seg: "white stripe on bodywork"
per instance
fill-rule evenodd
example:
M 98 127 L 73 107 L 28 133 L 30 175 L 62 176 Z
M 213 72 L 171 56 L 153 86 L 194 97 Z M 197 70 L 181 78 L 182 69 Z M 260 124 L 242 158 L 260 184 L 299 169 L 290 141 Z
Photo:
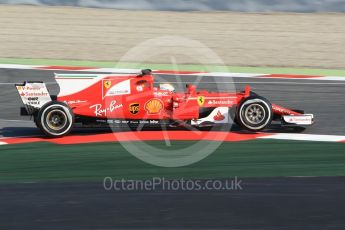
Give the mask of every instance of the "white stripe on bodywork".
M 217 124 L 226 124 L 230 123 L 229 116 L 229 111 L 228 107 L 217 107 L 206 117 L 191 121 L 191 125 L 199 125 L 205 122 L 211 122 Z M 219 111 L 220 115 L 224 116 L 224 119 L 219 121 L 215 120 L 214 118 L 217 114 Z
M 64 96 L 66 96 L 77 93 L 95 84 L 103 79 L 107 77 L 112 77 L 111 79 L 116 79 L 114 78 L 113 77 L 127 77 L 130 75 L 118 74 L 55 74 L 55 79 L 60 88 L 59 97 Z M 129 80 L 125 80 L 125 83 L 119 82 L 126 85 L 122 86 L 127 89 L 128 87 L 129 91 L 125 94 L 130 94 L 130 85 Z M 110 89 L 115 89 L 114 86 Z M 115 95 L 121 95 L 119 94 L 112 94 Z M 127 82 L 129 84 L 124 84 Z M 108 91 L 111 92 L 111 90 Z
M 105 77 L 105 75 L 99 75 L 95 78 L 89 78 L 87 79 L 73 78 L 72 74 L 70 78 L 68 78 L 67 74 L 60 78 L 59 76 L 63 76 L 61 75 L 55 74 L 55 79 L 58 85 L 59 85 L 60 91 L 58 95 L 59 97 L 63 96 L 67 96 L 81 91 L 87 88 L 96 83 Z M 78 74 L 79 77 L 82 74 Z M 86 74 L 85 77 L 89 77 Z
M 131 93 L 131 88 L 130 82 L 131 84 L 131 79 L 126 79 L 128 80 L 121 81 L 112 86 L 106 93 L 106 95 L 103 91 L 104 89 L 102 86 L 102 94 L 103 98 L 109 96 L 111 97 L 121 95 L 127 95 Z M 102 84 L 104 84 L 103 81 Z
M 345 141 L 345 136 L 331 135 L 325 135 L 307 134 L 303 134 L 283 133 L 279 133 L 277 134 L 273 134 L 269 136 L 258 137 L 258 138 L 263 139 L 270 139 L 289 140 L 308 141 L 319 141 L 332 142 L 336 142 Z
M 1 142 L 0 140 L 0 145 L 6 145 L 8 143 L 4 142 Z

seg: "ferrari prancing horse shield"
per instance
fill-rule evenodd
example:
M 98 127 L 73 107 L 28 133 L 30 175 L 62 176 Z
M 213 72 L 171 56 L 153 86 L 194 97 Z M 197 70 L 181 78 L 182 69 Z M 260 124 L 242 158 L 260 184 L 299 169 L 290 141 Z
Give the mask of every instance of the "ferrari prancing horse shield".
M 205 101 L 205 97 L 203 96 L 198 96 L 197 101 L 199 106 L 202 106 L 203 105 Z
M 109 89 L 111 85 L 111 81 L 105 81 L 104 83 L 104 87 L 108 89 Z

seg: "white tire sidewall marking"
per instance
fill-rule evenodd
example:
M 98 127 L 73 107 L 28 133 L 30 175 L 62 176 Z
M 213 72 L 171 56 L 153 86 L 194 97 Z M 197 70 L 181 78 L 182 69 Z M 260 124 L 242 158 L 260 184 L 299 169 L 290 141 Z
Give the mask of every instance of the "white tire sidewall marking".
M 69 110 L 66 107 L 59 104 L 53 104 L 45 108 L 45 109 L 42 113 L 41 119 L 41 123 L 44 130 L 48 133 L 54 136 L 59 136 L 63 135 L 69 131 L 71 127 L 73 122 L 71 121 L 73 120 Z M 58 107 L 62 108 L 65 112 L 68 118 L 70 123 L 68 127 L 64 132 L 57 134 L 53 133 L 45 127 L 45 122 L 44 124 L 45 117 L 46 116 L 44 116 L 47 110 L 51 108 L 52 107 Z
M 245 101 L 241 106 L 239 112 L 239 117 L 241 121 L 241 123 L 245 126 L 250 129 L 257 130 L 261 129 L 267 125 L 270 120 L 271 116 L 272 116 L 271 113 L 272 113 L 270 107 L 264 100 L 260 99 L 252 99 Z M 242 116 L 241 114 L 244 106 L 248 104 L 252 103 L 254 102 L 266 104 L 265 105 L 268 111 L 268 115 L 269 119 L 262 125 L 258 127 L 254 127 L 254 128 L 249 126 L 243 121 Z

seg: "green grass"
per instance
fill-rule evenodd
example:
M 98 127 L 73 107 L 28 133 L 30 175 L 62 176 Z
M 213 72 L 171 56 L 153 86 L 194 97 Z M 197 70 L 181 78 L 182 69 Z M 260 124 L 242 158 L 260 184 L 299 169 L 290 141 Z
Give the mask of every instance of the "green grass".
M 185 167 L 168 168 L 153 166 L 139 160 L 130 154 L 118 143 L 106 143 L 75 145 L 58 145 L 47 143 L 8 145 L 0 146 L 0 183 L 20 182 L 77 181 L 101 181 L 104 177 L 109 176 L 113 178 L 142 179 L 155 177 L 176 178 L 227 178 L 235 176 L 244 177 L 305 176 L 345 176 L 345 143 L 311 142 L 267 140 L 250 141 L 229 143 L 222 143 L 216 152 L 199 162 Z M 167 148 L 163 142 L 157 141 L 149 143 L 158 148 Z M 183 147 L 187 142 L 180 141 L 174 142 L 172 146 Z
M 248 73 L 287 74 L 317 75 L 326 76 L 345 76 L 345 69 L 340 69 L 336 70 L 332 69 L 321 69 L 291 68 L 284 68 L 262 67 L 248 67 L 226 66 L 220 66 L 212 65 L 208 66 L 192 65 L 182 65 L 182 64 L 177 67 L 179 70 L 200 71 L 227 72 Z M 38 65 L 50 65 L 73 66 L 105 67 L 130 68 L 138 68 L 140 69 L 147 68 L 165 70 L 171 70 L 176 68 L 170 64 L 128 63 L 122 63 L 99 61 L 91 61 L 69 60 L 38 59 L 28 59 L 6 58 L 0 58 L 0 63 L 5 64 L 15 64 Z

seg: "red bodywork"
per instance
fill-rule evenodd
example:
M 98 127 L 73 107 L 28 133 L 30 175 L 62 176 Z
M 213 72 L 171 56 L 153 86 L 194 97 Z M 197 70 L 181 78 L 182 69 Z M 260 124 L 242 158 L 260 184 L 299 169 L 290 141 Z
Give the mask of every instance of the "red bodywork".
M 211 92 L 204 90 L 198 92 L 194 85 L 188 85 L 185 92 L 177 93 L 154 87 L 154 78 L 152 75 L 138 76 L 113 76 L 109 75 L 102 78 L 90 85 L 76 92 L 72 92 L 69 94 L 58 95 L 57 101 L 65 102 L 73 109 L 75 116 L 92 117 L 103 119 L 139 119 L 137 120 L 156 119 L 189 120 L 198 119 L 200 108 L 233 107 L 237 105 L 244 99 L 250 96 L 250 89 L 248 85 L 244 92 Z M 293 111 L 276 105 L 272 105 L 273 113 L 280 115 L 299 115 L 301 114 Z M 73 85 L 75 78 L 61 77 L 57 76 L 56 81 L 63 80 L 66 85 L 70 79 Z M 87 76 L 84 80 L 90 80 Z M 78 80 L 82 82 L 81 76 Z

